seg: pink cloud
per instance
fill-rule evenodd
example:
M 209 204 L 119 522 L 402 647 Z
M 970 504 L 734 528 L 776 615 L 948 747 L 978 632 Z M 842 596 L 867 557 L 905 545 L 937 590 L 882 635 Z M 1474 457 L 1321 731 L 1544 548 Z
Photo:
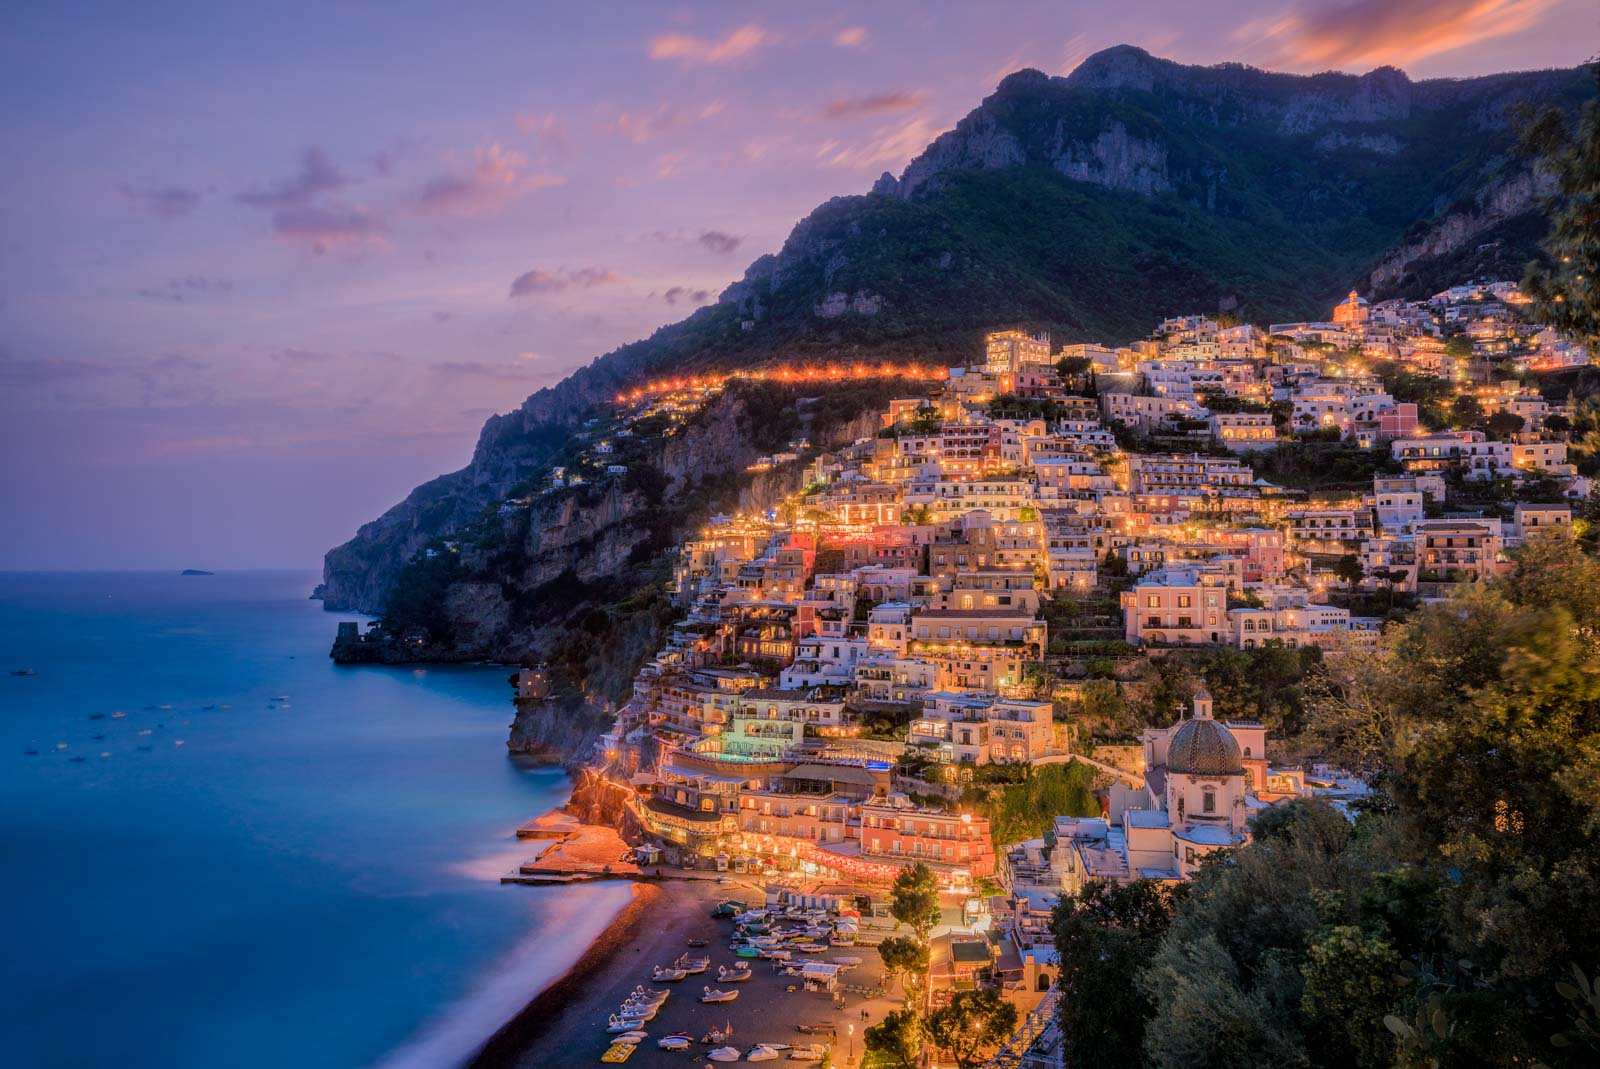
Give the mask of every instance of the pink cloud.
M 555 113 L 537 114 L 523 113 L 516 116 L 516 124 L 523 133 L 537 138 L 543 145 L 559 152 L 565 152 L 570 146 L 567 129 Z
M 644 112 L 621 112 L 604 127 L 605 132 L 639 143 L 659 138 L 697 122 L 715 117 L 726 109 L 721 100 L 712 100 L 698 109 L 682 109 L 666 104 L 658 105 L 655 109 Z
M 1246 23 L 1233 33 L 1234 40 L 1260 46 L 1268 65 L 1307 70 L 1406 64 L 1432 55 L 1521 32 L 1537 23 L 1553 5 L 1553 0 L 1356 0 L 1338 7 L 1304 3 L 1282 15 Z
M 496 214 L 528 192 L 537 189 L 561 185 L 565 179 L 548 174 L 524 174 L 527 158 L 496 143 L 475 148 L 473 165 L 469 170 L 448 172 L 431 179 L 417 197 L 417 209 L 425 215 L 480 216 Z
M 687 65 L 714 65 L 728 63 L 747 55 L 770 41 L 768 34 L 757 24 L 745 24 L 717 41 L 682 33 L 668 33 L 657 36 L 649 42 L 648 53 L 653 60 L 677 60 Z
M 363 208 L 339 205 L 320 206 L 305 205 L 281 208 L 274 213 L 272 219 L 274 234 L 283 239 L 308 245 L 315 254 L 320 255 L 333 248 L 360 245 L 382 248 L 387 246 L 387 228 L 379 217 Z
M 847 119 L 879 113 L 913 110 L 925 102 L 929 96 L 925 91 L 902 89 L 850 98 L 837 96 L 822 109 L 823 117 L 834 119 Z
M 606 285 L 618 284 L 624 281 L 622 277 L 609 269 L 596 267 L 585 267 L 572 270 L 560 269 L 553 271 L 533 269 L 512 280 L 507 298 L 514 299 L 535 295 L 560 292 L 572 289 L 588 289 Z
M 923 119 L 916 119 L 902 126 L 883 128 L 864 141 L 848 144 L 833 140 L 825 142 L 816 152 L 816 157 L 826 165 L 852 169 L 873 170 L 902 165 L 924 149 L 939 132 L 932 124 Z
M 834 44 L 839 47 L 850 48 L 859 47 L 865 43 L 868 37 L 868 31 L 862 26 L 852 26 L 841 30 L 834 36 Z

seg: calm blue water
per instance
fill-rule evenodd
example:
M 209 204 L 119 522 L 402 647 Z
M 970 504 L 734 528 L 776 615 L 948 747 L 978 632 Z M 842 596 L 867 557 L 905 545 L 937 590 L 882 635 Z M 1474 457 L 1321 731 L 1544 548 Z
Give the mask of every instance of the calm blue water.
M 305 598 L 317 578 L 312 573 L 243 573 L 201 577 L 121 572 L 116 574 L 0 574 L 0 1026 L 6 1065 L 136 1067 L 446 1065 L 459 1061 L 551 977 L 563 971 L 627 898 L 627 887 L 503 888 L 494 880 L 522 855 L 510 833 L 522 821 L 565 799 L 565 777 L 508 760 L 503 747 L 510 711 L 506 668 L 338 669 L 325 656 L 339 617 Z

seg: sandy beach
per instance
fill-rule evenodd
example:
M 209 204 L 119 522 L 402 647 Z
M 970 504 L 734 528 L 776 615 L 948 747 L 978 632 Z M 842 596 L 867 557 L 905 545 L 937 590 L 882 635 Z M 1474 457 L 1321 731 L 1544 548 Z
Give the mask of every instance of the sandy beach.
M 752 903 L 764 901 L 764 890 L 755 884 L 718 885 L 708 881 L 667 880 L 660 883 L 637 883 L 634 899 L 566 974 L 532 999 L 525 1009 L 495 1034 L 470 1064 L 473 1069 L 528 1069 L 596 1066 L 608 1045 L 606 1021 L 633 988 L 640 984 L 673 991 L 657 1017 L 643 1026 L 650 1036 L 635 1052 L 628 1066 L 683 1068 L 708 1064 L 703 1053 L 712 1048 L 697 1043 L 684 1053 L 659 1050 L 655 1039 L 680 1030 L 699 1038 L 714 1026 L 733 1025 L 731 1045 L 745 1049 L 760 1041 L 802 1044 L 829 1039 L 797 1032 L 799 1023 L 828 1022 L 836 1024 L 835 1065 L 848 1065 L 852 1044 L 845 1025 L 855 1024 L 854 1051 L 859 1060 L 862 1029 L 899 1004 L 895 997 L 868 1000 L 846 991 L 844 1011 L 837 1011 L 829 995 L 786 990 L 800 982 L 774 973 L 769 962 L 752 959 L 753 979 L 737 985 L 716 985 L 716 968 L 737 961 L 728 948 L 732 923 L 708 916 L 717 902 L 731 897 Z M 686 951 L 688 938 L 705 938 L 709 945 L 694 952 L 712 958 L 708 972 L 671 985 L 649 984 L 651 967 L 668 963 Z M 883 973 L 875 948 L 835 949 L 821 958 L 846 955 L 862 957 L 863 965 L 843 978 L 852 987 L 873 988 Z M 697 1000 L 706 985 L 738 987 L 741 996 L 732 1003 L 705 1005 Z

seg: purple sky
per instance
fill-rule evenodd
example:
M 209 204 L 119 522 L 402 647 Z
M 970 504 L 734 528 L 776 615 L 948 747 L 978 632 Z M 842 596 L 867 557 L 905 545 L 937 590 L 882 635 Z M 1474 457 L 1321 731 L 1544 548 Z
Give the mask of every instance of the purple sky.
M 710 299 L 824 198 L 866 191 L 1022 65 L 1065 74 L 1091 51 L 1125 41 L 1184 62 L 1239 60 L 1293 72 L 1399 64 L 1417 78 L 1579 64 L 1590 55 L 1600 19 L 1590 0 L 1426 0 L 982 4 L 785 5 L 468 4 L 446 19 L 439 5 L 393 3 L 167 4 L 10 4 L 0 47 L 0 131 L 11 148 L 0 185 L 0 568 L 307 566 L 421 481 L 465 463 L 484 417 Z

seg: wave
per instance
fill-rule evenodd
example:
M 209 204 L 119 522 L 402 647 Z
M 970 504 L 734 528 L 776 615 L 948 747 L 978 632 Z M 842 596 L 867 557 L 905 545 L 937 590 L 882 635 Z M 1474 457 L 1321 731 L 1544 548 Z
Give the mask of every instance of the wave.
M 565 974 L 633 898 L 630 884 L 620 882 L 540 890 L 540 915 L 537 928 L 526 935 L 476 983 L 470 993 L 427 1022 L 414 1036 L 375 1063 L 371 1069 L 434 1069 L 465 1064 L 497 1030 L 522 1010 L 534 997 Z

